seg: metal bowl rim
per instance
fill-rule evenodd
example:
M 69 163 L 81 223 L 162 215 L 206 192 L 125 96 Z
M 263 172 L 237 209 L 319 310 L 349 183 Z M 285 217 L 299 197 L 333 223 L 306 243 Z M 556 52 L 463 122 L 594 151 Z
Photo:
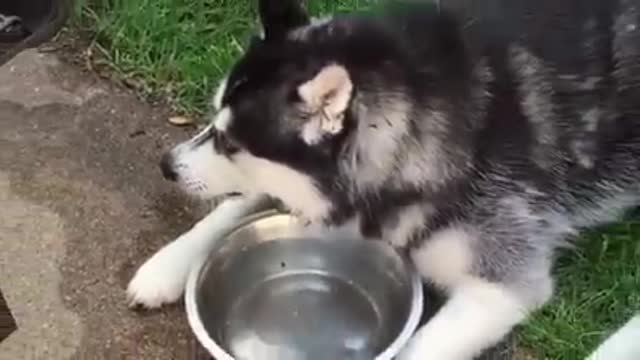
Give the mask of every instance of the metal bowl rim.
M 192 268 L 188 277 L 184 298 L 188 322 L 197 339 L 204 348 L 217 360 L 237 360 L 213 340 L 209 335 L 200 318 L 196 301 L 196 288 L 204 266 L 208 261 L 209 257 L 202 257 Z M 424 298 L 421 278 L 411 263 L 406 263 L 410 269 L 412 298 L 409 316 L 401 332 L 394 340 L 383 352 L 376 356 L 375 360 L 392 360 L 408 342 L 418 327 L 423 312 Z M 223 238 L 227 237 L 236 231 L 256 221 L 273 216 L 284 215 L 276 210 L 266 210 L 250 215 L 246 217 L 230 230 L 224 233 Z M 211 252 L 216 251 L 218 247 L 216 246 Z

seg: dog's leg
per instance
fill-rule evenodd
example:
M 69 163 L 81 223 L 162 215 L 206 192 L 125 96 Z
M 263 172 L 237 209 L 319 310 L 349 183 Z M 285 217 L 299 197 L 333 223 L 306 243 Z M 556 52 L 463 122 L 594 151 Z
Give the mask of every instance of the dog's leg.
M 480 281 L 476 281 L 462 286 L 454 291 L 450 298 L 435 316 L 415 334 L 409 344 L 398 358 L 398 360 L 425 360 L 430 359 L 453 360 L 470 360 L 479 355 L 483 351 L 496 344 L 506 336 L 516 324 L 524 320 L 528 312 L 526 306 L 507 289 L 495 284 Z
M 447 290 L 449 297 L 441 309 L 414 336 L 397 360 L 470 360 L 479 355 L 485 350 L 498 343 L 519 323 L 523 321 L 530 312 L 548 300 L 552 291 L 551 281 L 546 271 L 546 266 L 540 266 L 541 271 L 528 275 L 527 281 L 517 282 L 512 286 L 497 281 L 493 282 L 487 281 L 477 274 L 476 252 L 474 247 L 479 239 L 463 228 L 450 228 L 435 233 L 418 248 L 412 251 L 412 258 L 419 272 L 423 277 Z
M 188 276 L 193 265 L 202 260 L 225 232 L 230 230 L 237 220 L 259 209 L 266 201 L 264 196 L 233 198 L 226 200 L 188 231 L 157 252 L 139 268 L 127 287 L 127 294 L 130 306 L 142 306 L 148 308 L 155 308 L 164 304 L 176 302 L 184 291 Z

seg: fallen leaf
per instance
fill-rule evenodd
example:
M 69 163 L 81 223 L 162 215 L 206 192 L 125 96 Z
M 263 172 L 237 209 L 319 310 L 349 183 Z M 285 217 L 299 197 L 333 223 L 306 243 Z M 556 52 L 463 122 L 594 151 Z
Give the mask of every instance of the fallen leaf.
M 193 119 L 183 116 L 173 116 L 175 117 L 170 117 L 168 120 L 169 123 L 176 126 L 181 126 L 190 125 L 194 124 L 194 123 Z

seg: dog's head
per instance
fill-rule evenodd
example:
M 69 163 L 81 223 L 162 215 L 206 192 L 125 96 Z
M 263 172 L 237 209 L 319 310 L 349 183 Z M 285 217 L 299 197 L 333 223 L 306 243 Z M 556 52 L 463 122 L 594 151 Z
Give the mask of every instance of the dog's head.
M 311 219 L 325 219 L 338 198 L 337 192 L 351 188 L 355 177 L 360 181 L 382 181 L 392 173 L 397 162 L 396 151 L 410 130 L 406 118 L 411 110 L 405 97 L 411 96 L 411 74 L 406 71 L 413 68 L 405 45 L 397 42 L 388 27 L 365 17 L 338 17 L 318 21 L 310 19 L 298 0 L 261 0 L 259 10 L 264 35 L 254 39 L 220 86 L 214 99 L 216 111 L 208 128 L 189 141 L 179 145 L 164 157 L 162 165 L 166 176 L 181 183 L 187 192 L 205 198 L 232 193 L 264 193 L 281 200 L 285 205 Z M 423 74 L 433 70 L 425 66 Z
M 263 36 L 256 37 L 220 85 L 213 99 L 215 113 L 209 126 L 191 139 L 175 147 L 162 157 L 161 168 L 166 178 L 178 182 L 187 193 L 205 199 L 233 193 L 264 193 L 279 199 L 294 211 L 298 211 L 311 218 L 324 218 L 329 210 L 329 202 L 318 183 L 328 183 L 319 179 L 330 173 L 337 142 L 345 126 L 346 112 L 353 93 L 353 85 L 347 69 L 329 56 L 319 56 L 308 42 L 299 41 L 305 30 L 322 25 L 310 19 L 297 0 L 265 0 L 260 2 L 260 16 L 263 27 Z

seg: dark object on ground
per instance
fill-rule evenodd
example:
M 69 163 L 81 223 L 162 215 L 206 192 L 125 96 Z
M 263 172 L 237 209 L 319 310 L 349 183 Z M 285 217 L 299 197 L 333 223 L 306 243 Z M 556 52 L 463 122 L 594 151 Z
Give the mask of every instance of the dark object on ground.
M 0 289 L 0 342 L 1 342 L 17 329 L 17 325 L 3 296 Z
M 0 4 L 0 63 L 1 65 L 23 49 L 37 46 L 55 36 L 65 23 L 69 16 L 71 7 L 71 0 L 2 0 Z
M 23 39 L 32 34 L 26 27 L 21 18 L 16 16 L 9 16 L 0 14 L 0 43 L 5 44 L 12 44 L 18 42 Z

